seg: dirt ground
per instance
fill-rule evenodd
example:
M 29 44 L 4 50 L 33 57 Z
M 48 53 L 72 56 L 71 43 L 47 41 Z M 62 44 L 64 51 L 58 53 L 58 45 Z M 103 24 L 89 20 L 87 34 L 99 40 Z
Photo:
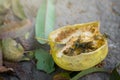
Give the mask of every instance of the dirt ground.
M 107 57 L 104 61 L 105 63 L 104 68 L 105 68 L 109 70 L 113 69 L 117 63 L 120 63 L 120 0 L 57 0 L 55 1 L 56 11 L 56 18 L 55 29 L 56 29 L 65 25 L 70 25 L 80 23 L 88 22 L 92 21 L 96 21 L 96 20 L 101 22 L 101 27 L 100 29 L 102 33 L 104 33 L 108 34 L 110 38 L 108 39 L 109 47 L 109 52 Z M 51 74 L 47 74 L 41 71 L 36 70 L 35 66 L 33 66 L 34 64 L 35 63 L 31 61 L 29 62 L 20 62 L 18 68 L 22 68 L 23 70 L 24 71 L 19 71 L 19 69 L 17 74 L 19 75 L 21 76 L 20 80 L 52 80 L 52 76 L 56 73 L 58 72 L 62 72 L 62 70 L 58 68 L 55 72 Z M 43 0 L 21 0 L 22 5 L 24 6 L 24 10 L 28 18 L 34 21 L 35 23 L 35 19 L 37 11 L 42 1 Z M 78 80 L 109 80 L 109 75 L 108 75 L 104 73 L 95 73 L 88 75 Z M 13 75 L 11 76 L 6 76 L 10 79 L 7 80 L 19 80 L 18 78 Z M 34 42 L 30 41 L 32 42 L 26 42 L 29 44 L 33 44 Z M 32 35 L 31 36 L 33 36 L 34 28 L 31 32 Z M 30 48 L 34 46 L 32 45 L 28 46 L 30 47 Z M 24 75 L 20 75 L 22 73 Z M 32 40 L 33 37 L 31 37 Z

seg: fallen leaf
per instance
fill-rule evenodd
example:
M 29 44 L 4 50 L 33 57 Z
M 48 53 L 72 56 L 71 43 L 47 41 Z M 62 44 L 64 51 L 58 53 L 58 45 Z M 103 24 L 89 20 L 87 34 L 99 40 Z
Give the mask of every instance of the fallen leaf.
M 11 68 L 7 68 L 3 66 L 0 66 L 0 73 L 6 72 L 9 71 L 13 71 L 13 69 Z
M 42 39 L 38 39 L 37 39 L 39 43 L 42 43 L 43 44 L 47 42 L 44 40 L 43 39 L 49 39 L 48 38 L 48 36 L 51 31 L 53 31 L 55 20 L 55 13 L 54 0 L 42 0 L 44 1 L 39 10 L 37 15 L 35 28 L 36 38 L 44 38 Z
M 54 66 L 54 62 L 51 55 L 46 51 L 43 49 L 39 49 L 35 51 L 35 58 L 37 59 L 37 63 L 36 66 L 38 70 L 42 70 L 48 73 L 50 73 L 54 71 L 55 70 Z
M 25 35 L 25 33 L 27 33 L 30 29 L 31 31 L 32 25 L 32 24 L 30 20 L 27 19 L 19 22 L 11 22 L 0 27 L 0 39 L 9 38 L 15 38 L 19 37 L 23 35 Z
M 23 8 L 20 3 L 20 0 L 12 0 L 12 9 L 15 15 L 19 18 L 23 20 L 24 19 L 26 19 L 26 16 L 24 12 Z

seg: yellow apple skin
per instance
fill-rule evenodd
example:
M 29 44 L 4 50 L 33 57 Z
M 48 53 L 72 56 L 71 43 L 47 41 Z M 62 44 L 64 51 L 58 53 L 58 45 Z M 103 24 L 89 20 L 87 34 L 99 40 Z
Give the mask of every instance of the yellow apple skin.
M 63 54 L 60 56 L 58 56 L 58 54 L 60 51 L 60 50 L 57 46 L 56 48 L 56 44 L 64 44 L 64 42 L 60 41 L 62 42 L 56 42 L 55 39 L 54 35 L 55 35 L 59 32 L 63 30 L 71 27 L 73 28 L 78 27 L 76 28 L 81 28 L 81 29 L 85 27 L 87 28 L 87 27 L 92 25 L 94 28 L 95 26 L 98 31 L 100 35 L 99 28 L 99 24 L 100 26 L 99 22 L 89 22 L 91 23 L 79 24 L 71 26 L 65 26 L 54 31 L 50 33 L 49 37 L 49 41 L 51 42 L 49 42 L 51 49 L 51 54 L 56 64 L 60 67 L 66 70 L 73 71 L 79 71 L 87 69 L 92 67 L 96 65 L 102 61 L 104 60 L 108 53 L 108 45 L 107 40 L 108 39 L 104 38 L 104 44 L 94 51 L 86 53 L 82 53 L 78 55 L 72 56 L 70 56 Z

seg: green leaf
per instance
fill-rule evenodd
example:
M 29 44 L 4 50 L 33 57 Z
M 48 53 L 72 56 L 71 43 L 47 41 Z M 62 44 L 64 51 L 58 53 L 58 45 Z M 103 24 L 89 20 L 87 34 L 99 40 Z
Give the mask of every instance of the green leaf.
M 69 80 L 77 80 L 82 77 L 88 74 L 95 72 L 107 72 L 105 69 L 101 68 L 100 68 L 95 67 L 91 68 L 84 70 L 79 73 L 74 77 L 71 79 Z
M 48 36 L 51 31 L 53 31 L 54 27 L 55 19 L 55 13 L 54 0 L 42 0 L 44 1 L 39 10 L 37 15 L 35 29 L 36 34 L 36 38 L 38 38 L 48 39 Z M 39 42 L 43 44 L 47 42 L 45 41 L 41 39 L 42 40 L 38 39 L 37 39 L 38 41 Z
M 18 18 L 22 19 L 26 19 L 26 18 L 23 8 L 20 3 L 20 0 L 12 0 L 12 9 L 14 13 Z
M 110 80 L 120 80 L 120 75 L 117 70 L 117 69 L 120 65 L 120 63 L 118 66 L 114 68 L 110 76 Z
M 54 71 L 55 70 L 54 66 L 54 62 L 51 55 L 46 51 L 43 49 L 39 49 L 35 51 L 35 57 L 37 60 L 37 65 L 36 63 L 37 69 L 42 70 L 48 73 L 50 73 Z

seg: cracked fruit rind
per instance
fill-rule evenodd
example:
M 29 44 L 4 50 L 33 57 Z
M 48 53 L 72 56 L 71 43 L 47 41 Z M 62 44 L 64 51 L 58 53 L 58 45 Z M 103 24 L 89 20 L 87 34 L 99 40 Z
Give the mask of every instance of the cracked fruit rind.
M 57 65 L 62 68 L 66 70 L 75 71 L 80 71 L 86 69 L 87 69 L 96 65 L 102 61 L 106 56 L 108 52 L 108 46 L 106 38 L 100 33 L 99 29 L 100 23 L 96 21 L 97 22 L 92 22 L 80 24 L 65 26 L 58 29 L 50 33 L 49 38 L 49 42 L 51 49 L 51 53 L 54 60 Z M 75 43 L 77 42 L 78 46 L 77 48 L 75 44 Z M 89 46 L 91 47 L 87 47 L 89 43 L 92 43 Z

